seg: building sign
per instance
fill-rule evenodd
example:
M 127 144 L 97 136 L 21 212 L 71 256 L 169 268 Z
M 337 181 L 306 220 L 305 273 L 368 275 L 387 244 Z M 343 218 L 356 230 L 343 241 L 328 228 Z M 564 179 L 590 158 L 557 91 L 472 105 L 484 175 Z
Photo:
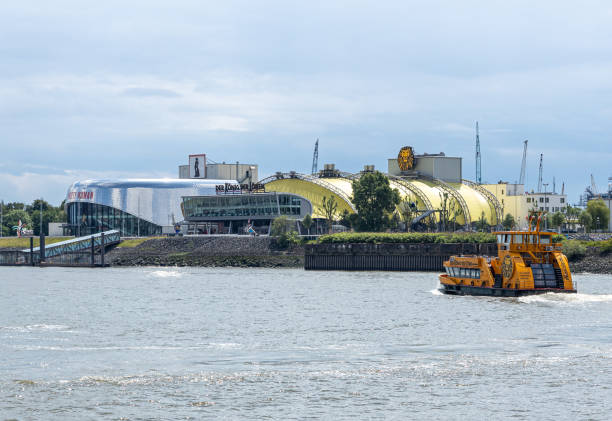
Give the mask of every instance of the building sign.
M 413 148 L 409 146 L 404 146 L 400 151 L 397 159 L 398 165 L 401 171 L 406 171 L 410 170 L 414 168 L 414 153 Z
M 195 155 L 189 155 L 189 177 L 192 178 L 202 178 L 202 179 L 206 178 L 206 154 L 197 154 Z
M 239 184 L 235 184 L 225 183 L 226 184 L 222 184 L 216 185 L 216 194 L 241 194 L 241 189 Z
M 216 185 L 216 194 L 231 194 L 254 193 L 261 193 L 265 192 L 265 185 L 260 183 L 248 184 L 236 184 L 226 183 L 222 184 Z
M 90 191 L 86 191 L 76 192 L 73 191 L 68 193 L 68 200 L 92 200 L 94 195 L 94 193 Z

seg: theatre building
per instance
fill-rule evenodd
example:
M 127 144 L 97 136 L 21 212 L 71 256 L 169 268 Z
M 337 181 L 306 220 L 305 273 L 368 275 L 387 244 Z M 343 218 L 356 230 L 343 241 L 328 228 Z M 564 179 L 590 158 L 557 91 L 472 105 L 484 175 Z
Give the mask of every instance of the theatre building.
M 122 236 L 142 236 L 161 235 L 163 226 L 170 227 L 184 220 L 181 208 L 182 196 L 216 196 L 216 186 L 225 184 L 236 185 L 235 180 L 185 179 L 115 179 L 113 180 L 84 180 L 73 183 L 68 190 L 65 207 L 68 222 L 64 227 L 65 234 L 80 236 L 113 229 L 120 230 Z
M 178 224 L 183 234 L 244 234 L 248 224 L 261 234 L 267 234 L 272 220 L 281 215 L 297 220 L 312 212 L 312 206 L 308 200 L 291 193 L 266 192 L 262 184 L 239 184 L 234 180 L 194 179 L 116 179 L 112 180 L 86 180 L 73 183 L 68 190 L 65 206 L 68 222 L 64 227 L 64 234 L 80 236 L 113 229 L 119 230 L 122 236 L 151 236 L 174 232 L 174 226 Z

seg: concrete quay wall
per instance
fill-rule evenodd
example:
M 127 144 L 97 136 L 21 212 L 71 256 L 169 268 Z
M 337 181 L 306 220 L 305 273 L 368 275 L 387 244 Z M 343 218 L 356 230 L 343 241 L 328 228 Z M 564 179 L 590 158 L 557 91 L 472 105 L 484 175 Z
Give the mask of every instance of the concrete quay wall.
M 443 271 L 443 262 L 453 255 L 481 255 L 497 256 L 497 245 L 493 243 L 485 243 L 481 244 L 471 243 L 446 244 L 436 243 L 417 244 L 409 243 L 376 244 L 364 243 L 355 244 L 350 243 L 346 244 L 317 244 L 305 246 L 305 270 L 336 270 L 379 271 Z

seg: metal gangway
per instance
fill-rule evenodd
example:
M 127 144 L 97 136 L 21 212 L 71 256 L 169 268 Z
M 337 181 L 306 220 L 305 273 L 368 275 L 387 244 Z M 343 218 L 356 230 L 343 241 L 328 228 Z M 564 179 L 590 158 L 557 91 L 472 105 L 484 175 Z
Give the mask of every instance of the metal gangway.
M 44 254 L 45 258 L 49 258 L 60 255 L 91 250 L 93 248 L 99 249 L 103 244 L 104 248 L 120 243 L 120 231 L 116 230 L 107 231 L 50 244 L 44 246 Z M 40 247 L 36 247 L 31 250 L 36 254 L 40 254 Z M 21 251 L 25 253 L 30 253 L 31 249 L 26 249 Z

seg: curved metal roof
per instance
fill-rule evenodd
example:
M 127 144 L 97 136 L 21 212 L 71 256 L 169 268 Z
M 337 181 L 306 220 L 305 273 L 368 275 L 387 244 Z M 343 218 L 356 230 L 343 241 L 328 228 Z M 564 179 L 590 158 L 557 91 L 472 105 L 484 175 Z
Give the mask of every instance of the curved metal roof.
M 72 184 L 71 189 L 73 186 L 86 187 L 119 188 L 186 188 L 193 187 L 197 188 L 210 187 L 214 188 L 216 185 L 228 183 L 233 184 L 239 184 L 234 180 L 193 179 L 173 179 L 169 178 L 153 179 L 147 179 L 129 178 L 127 179 L 90 179 L 78 181 Z
M 78 202 L 99 204 L 117 209 L 158 225 L 171 225 L 173 216 L 177 222 L 183 219 L 181 204 L 183 196 L 205 196 L 216 195 L 216 185 L 221 184 L 239 184 L 234 180 L 188 179 L 93 179 L 74 182 L 68 189 L 66 203 Z
M 485 194 L 478 188 L 466 182 L 462 183 L 447 183 L 436 179 L 418 178 L 412 179 L 390 176 L 390 187 L 398 189 L 403 200 L 415 201 L 419 210 L 433 210 L 440 209 L 443 196 L 445 193 L 457 203 L 461 210 L 456 222 L 461 225 L 478 221 L 484 211 L 487 222 L 498 224 L 500 211 L 498 202 Z M 340 177 L 332 177 L 320 178 L 315 176 L 291 173 L 268 177 L 260 182 L 266 185 L 266 190 L 298 194 L 310 200 L 313 205 L 313 217 L 325 217 L 322 207 L 322 196 L 334 195 L 339 204 L 338 209 L 338 215 L 346 209 L 350 212 L 355 212 L 355 206 L 351 203 L 352 191 L 352 180 L 358 178 L 361 174 L 350 174 L 342 173 Z

